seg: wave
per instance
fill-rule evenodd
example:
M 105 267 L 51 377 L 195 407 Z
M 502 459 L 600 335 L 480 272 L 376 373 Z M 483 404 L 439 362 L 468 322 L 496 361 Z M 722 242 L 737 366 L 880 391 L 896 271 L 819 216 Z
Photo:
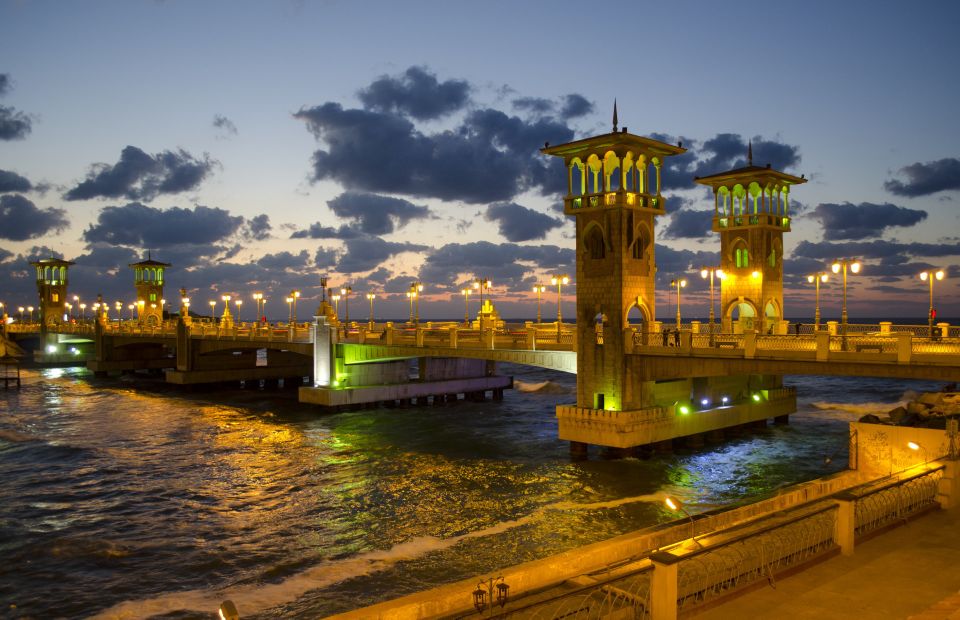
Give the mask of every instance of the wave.
M 514 380 L 514 389 L 520 392 L 529 393 L 538 392 L 548 394 L 567 394 L 575 391 L 575 388 L 563 385 L 552 381 L 534 382 L 526 382 L 518 380 Z
M 294 600 L 309 591 L 330 586 L 349 579 L 364 576 L 387 569 L 399 562 L 416 559 L 430 553 L 446 550 L 470 539 L 494 536 L 535 521 L 550 511 L 595 510 L 616 508 L 631 503 L 662 503 L 668 492 L 661 491 L 651 494 L 591 503 L 564 501 L 545 505 L 522 517 L 497 523 L 482 529 L 443 539 L 432 536 L 421 536 L 395 545 L 388 549 L 368 551 L 349 558 L 325 561 L 274 584 L 247 584 L 215 590 L 193 590 L 167 593 L 153 598 L 122 602 L 91 617 L 102 620 L 124 620 L 171 613 L 186 610 L 213 610 L 222 600 L 231 599 L 244 616 L 263 612 Z
M 0 429 L 0 441 L 4 441 L 10 443 L 22 443 L 36 441 L 40 441 L 39 438 L 15 431 L 11 430 L 4 430 Z

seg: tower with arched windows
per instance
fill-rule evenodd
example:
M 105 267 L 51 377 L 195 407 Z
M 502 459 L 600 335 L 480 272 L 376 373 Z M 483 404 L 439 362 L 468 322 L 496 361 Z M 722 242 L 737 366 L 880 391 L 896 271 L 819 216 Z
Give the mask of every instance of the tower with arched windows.
M 715 199 L 715 212 L 713 218 L 713 231 L 720 233 L 721 247 L 720 267 L 725 274 L 721 281 L 720 314 L 724 331 L 740 331 L 754 329 L 762 333 L 779 333 L 783 319 L 783 234 L 790 231 L 789 197 L 791 186 L 807 182 L 805 178 L 791 175 L 771 168 L 768 163 L 764 168 L 752 164 L 752 145 L 748 150 L 748 166 L 695 179 L 695 183 L 712 187 Z
M 134 272 L 134 281 L 137 299 L 136 303 L 138 314 L 138 321 L 144 325 L 159 325 L 163 319 L 163 310 L 164 300 L 163 296 L 164 272 L 171 264 L 153 260 L 148 254 L 148 259 L 128 265 Z
M 613 132 L 554 146 L 546 145 L 540 152 L 562 158 L 567 172 L 568 193 L 564 199 L 564 212 L 576 220 L 576 247 L 578 407 L 599 410 L 620 411 L 648 406 L 652 397 L 634 382 L 627 381 L 624 360 L 624 335 L 630 313 L 642 316 L 644 332 L 655 317 L 654 299 L 656 267 L 654 256 L 655 218 L 665 213 L 665 204 L 661 192 L 661 168 L 665 157 L 685 153 L 684 147 L 628 133 L 627 128 L 618 131 L 616 112 L 614 107 Z
M 65 304 L 67 300 L 68 269 L 74 262 L 52 257 L 29 263 L 36 268 L 36 281 L 38 290 L 41 325 L 46 326 L 55 325 L 62 322 L 65 312 Z

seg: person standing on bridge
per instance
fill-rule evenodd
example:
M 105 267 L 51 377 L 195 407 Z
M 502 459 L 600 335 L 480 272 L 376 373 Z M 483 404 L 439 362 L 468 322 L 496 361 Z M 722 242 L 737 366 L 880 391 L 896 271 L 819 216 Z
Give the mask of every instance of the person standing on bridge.
M 669 332 L 668 328 L 664 327 L 662 331 L 662 345 L 666 348 L 669 344 Z

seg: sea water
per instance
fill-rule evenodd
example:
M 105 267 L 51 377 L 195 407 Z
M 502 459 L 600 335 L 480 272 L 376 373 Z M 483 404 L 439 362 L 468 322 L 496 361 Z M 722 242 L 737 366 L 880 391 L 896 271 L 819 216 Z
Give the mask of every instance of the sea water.
M 96 379 L 83 368 L 26 370 L 22 389 L 0 392 L 0 615 L 11 617 L 212 618 L 225 597 L 236 602 L 243 618 L 318 617 L 475 576 L 675 518 L 661 503 L 667 494 L 680 498 L 691 513 L 766 495 L 781 487 L 836 472 L 847 464 L 848 422 L 870 412 L 885 412 L 916 392 L 939 389 L 935 383 L 832 377 L 787 377 L 784 382 L 798 389 L 798 411 L 786 426 L 774 426 L 706 448 L 644 458 L 570 460 L 568 443 L 557 440 L 554 406 L 575 401 L 575 375 L 502 364 L 499 371 L 515 376 L 515 388 L 503 400 L 332 413 L 296 402 L 295 391 L 252 390 L 185 391 L 151 378 Z

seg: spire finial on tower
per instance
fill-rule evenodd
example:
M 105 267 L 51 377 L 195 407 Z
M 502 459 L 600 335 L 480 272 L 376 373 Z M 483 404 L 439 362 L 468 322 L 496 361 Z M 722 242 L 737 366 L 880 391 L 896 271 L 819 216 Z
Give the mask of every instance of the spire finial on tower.
M 748 142 L 748 165 L 752 166 L 752 161 L 753 157 L 752 152 L 752 140 Z
M 151 252 L 148 248 L 148 260 L 152 260 L 151 256 Z
M 618 130 L 618 121 L 617 104 L 616 97 L 614 101 L 613 112 L 613 133 L 616 133 Z

